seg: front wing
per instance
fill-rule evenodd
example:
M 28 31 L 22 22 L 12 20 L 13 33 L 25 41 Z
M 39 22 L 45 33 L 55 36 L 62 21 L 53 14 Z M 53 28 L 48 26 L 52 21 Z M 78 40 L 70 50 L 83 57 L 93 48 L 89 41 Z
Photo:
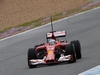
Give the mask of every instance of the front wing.
M 30 63 L 33 65 L 43 64 L 47 64 L 45 60 L 47 58 L 45 57 L 42 59 L 34 59 L 30 60 Z M 63 56 L 63 55 L 57 60 L 59 61 L 56 61 L 56 63 L 67 61 L 69 61 L 71 59 L 71 55 L 69 55 Z M 54 63 L 55 63 L 55 62 L 54 62 Z

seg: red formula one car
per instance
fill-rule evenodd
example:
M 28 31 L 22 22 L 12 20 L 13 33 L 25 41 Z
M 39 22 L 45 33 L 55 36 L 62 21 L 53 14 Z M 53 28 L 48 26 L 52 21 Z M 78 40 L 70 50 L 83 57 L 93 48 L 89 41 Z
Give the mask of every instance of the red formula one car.
M 45 45 L 44 43 L 39 45 L 34 46 L 34 48 L 29 48 L 28 53 L 28 64 L 29 68 L 34 68 L 38 66 L 36 65 L 43 64 L 52 64 L 61 62 L 65 62 L 72 63 L 76 62 L 76 59 L 81 59 L 82 55 L 81 54 L 81 46 L 79 41 L 77 40 L 71 42 L 67 42 L 67 39 L 66 41 L 62 40 L 59 40 L 60 37 L 66 37 L 66 31 L 53 31 L 52 29 L 52 32 L 47 33 L 47 42 Z

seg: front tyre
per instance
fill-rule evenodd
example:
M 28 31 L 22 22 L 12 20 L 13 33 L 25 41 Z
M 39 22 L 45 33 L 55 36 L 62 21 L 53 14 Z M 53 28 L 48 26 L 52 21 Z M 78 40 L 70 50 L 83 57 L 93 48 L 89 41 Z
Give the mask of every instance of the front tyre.
M 28 64 L 29 68 L 34 68 L 38 66 L 36 65 L 32 65 L 30 62 L 31 59 L 37 59 L 37 56 L 34 48 L 30 48 L 28 51 Z
M 74 46 L 75 47 L 76 57 L 77 59 L 81 59 L 82 55 L 81 54 L 81 46 L 79 41 L 77 40 L 71 42 Z
M 71 59 L 67 62 L 69 63 L 73 63 L 76 62 L 76 57 L 74 48 L 73 44 L 68 44 L 67 46 L 66 44 L 65 50 L 66 48 L 66 53 L 67 55 L 71 55 Z

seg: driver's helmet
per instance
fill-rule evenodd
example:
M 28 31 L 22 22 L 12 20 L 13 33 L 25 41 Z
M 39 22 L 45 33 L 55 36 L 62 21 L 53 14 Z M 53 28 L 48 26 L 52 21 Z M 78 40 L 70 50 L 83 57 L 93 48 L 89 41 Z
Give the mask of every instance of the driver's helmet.
M 52 45 L 56 43 L 57 42 L 53 39 L 50 39 L 49 44 Z

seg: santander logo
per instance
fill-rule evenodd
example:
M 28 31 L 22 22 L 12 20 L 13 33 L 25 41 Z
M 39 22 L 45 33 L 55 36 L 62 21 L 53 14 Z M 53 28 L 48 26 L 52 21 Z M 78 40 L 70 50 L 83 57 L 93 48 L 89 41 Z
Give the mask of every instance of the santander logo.
M 55 48 L 55 46 L 47 46 L 47 50 L 54 50 Z

